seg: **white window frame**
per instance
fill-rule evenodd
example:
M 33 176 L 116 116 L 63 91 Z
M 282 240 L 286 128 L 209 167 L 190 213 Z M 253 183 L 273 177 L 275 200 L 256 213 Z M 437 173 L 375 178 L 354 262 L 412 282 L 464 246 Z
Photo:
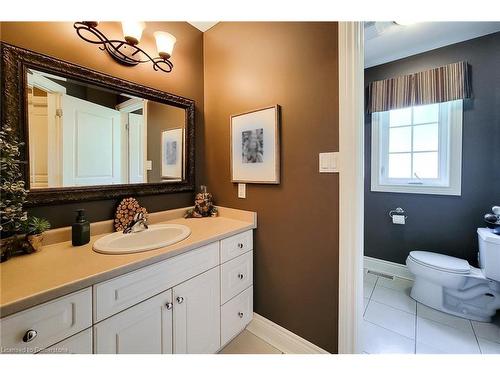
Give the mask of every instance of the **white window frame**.
M 371 191 L 380 192 L 410 193 L 423 194 L 452 195 L 461 196 L 462 155 L 462 134 L 463 100 L 456 100 L 451 102 L 440 103 L 439 116 L 439 179 L 424 179 L 416 181 L 415 179 L 402 179 L 388 178 L 386 175 L 388 163 L 388 122 L 389 112 L 377 112 L 372 114 L 371 166 Z

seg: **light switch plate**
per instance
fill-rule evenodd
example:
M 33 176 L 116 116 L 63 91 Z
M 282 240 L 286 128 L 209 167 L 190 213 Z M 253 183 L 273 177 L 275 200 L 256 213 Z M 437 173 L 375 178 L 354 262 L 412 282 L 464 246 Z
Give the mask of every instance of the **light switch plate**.
M 146 160 L 146 170 L 151 170 L 153 169 L 152 164 L 152 160 Z
M 246 184 L 239 183 L 238 186 L 238 198 L 246 198 Z
M 319 172 L 322 173 L 332 173 L 339 172 L 338 167 L 338 152 L 326 152 L 324 153 L 320 153 L 319 156 Z

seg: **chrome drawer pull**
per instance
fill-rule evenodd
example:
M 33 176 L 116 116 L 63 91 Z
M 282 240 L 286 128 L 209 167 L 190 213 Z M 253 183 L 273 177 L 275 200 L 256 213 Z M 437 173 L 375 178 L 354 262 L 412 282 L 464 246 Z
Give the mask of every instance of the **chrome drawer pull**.
M 23 342 L 30 342 L 34 340 L 37 336 L 37 331 L 32 329 L 31 329 L 27 331 L 23 337 Z
M 167 310 L 171 310 L 173 307 L 173 303 L 171 302 L 167 302 L 166 304 L 166 308 Z
M 180 304 L 182 304 L 184 300 L 184 298 L 179 296 L 179 297 L 176 298 L 177 302 Z
M 241 273 L 240 272 L 237 276 L 241 281 L 244 277 L 245 276 Z
M 244 243 L 238 243 L 237 247 L 238 245 L 238 248 L 242 249 L 244 245 L 242 244 Z
M 238 312 L 238 316 L 241 318 L 243 318 L 244 314 L 243 312 Z

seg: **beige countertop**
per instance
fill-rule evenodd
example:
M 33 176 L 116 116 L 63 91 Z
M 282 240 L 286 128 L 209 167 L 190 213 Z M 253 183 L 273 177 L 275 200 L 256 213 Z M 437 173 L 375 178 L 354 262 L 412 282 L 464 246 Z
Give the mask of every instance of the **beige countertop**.
M 172 223 L 188 225 L 192 234 L 184 240 L 164 248 L 132 254 L 112 255 L 100 254 L 92 250 L 92 245 L 97 239 L 112 231 L 112 221 L 108 221 L 91 224 L 91 243 L 74 248 L 69 240 L 71 233 L 70 228 L 62 228 L 47 232 L 45 237 L 47 245 L 39 252 L 32 254 L 12 258 L 0 265 L 0 318 L 47 301 L 143 267 L 243 231 L 256 228 L 256 213 L 219 207 L 219 217 L 186 219 L 181 218 L 186 209 L 173 210 L 150 214 L 149 223 Z

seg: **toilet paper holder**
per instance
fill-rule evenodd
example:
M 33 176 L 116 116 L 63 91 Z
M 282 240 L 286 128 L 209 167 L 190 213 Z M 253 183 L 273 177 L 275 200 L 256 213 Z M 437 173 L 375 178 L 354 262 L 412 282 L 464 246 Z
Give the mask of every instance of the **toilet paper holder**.
M 404 218 L 407 219 L 407 215 L 406 217 L 405 212 L 401 207 L 399 207 L 393 210 L 389 211 L 389 217 L 392 219 L 393 216 L 396 215 L 404 215 Z

